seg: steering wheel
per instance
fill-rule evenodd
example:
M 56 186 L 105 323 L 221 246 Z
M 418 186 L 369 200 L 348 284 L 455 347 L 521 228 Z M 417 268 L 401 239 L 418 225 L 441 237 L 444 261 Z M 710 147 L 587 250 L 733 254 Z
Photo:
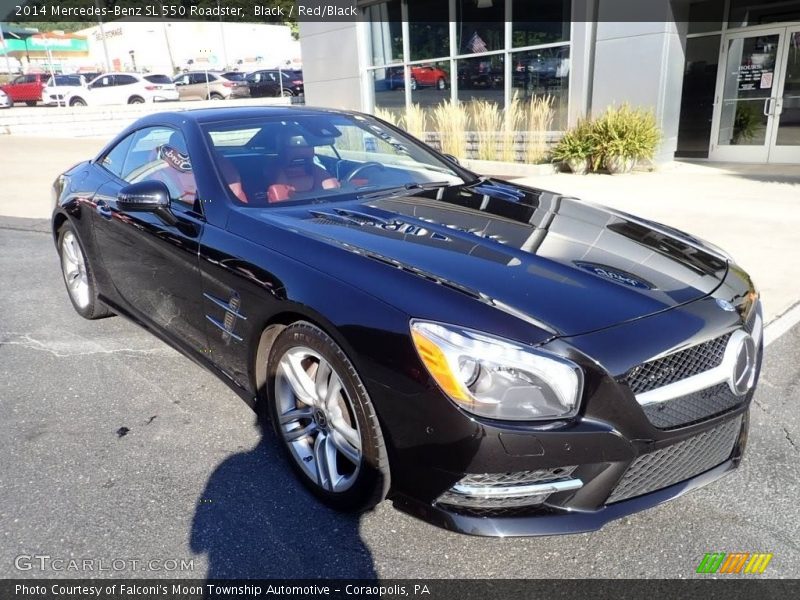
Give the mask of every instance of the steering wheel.
M 380 170 L 386 170 L 383 164 L 374 161 L 370 161 L 362 164 L 353 169 L 345 178 L 345 183 L 351 183 L 354 178 L 359 174 L 365 170 L 372 168 L 377 168 Z

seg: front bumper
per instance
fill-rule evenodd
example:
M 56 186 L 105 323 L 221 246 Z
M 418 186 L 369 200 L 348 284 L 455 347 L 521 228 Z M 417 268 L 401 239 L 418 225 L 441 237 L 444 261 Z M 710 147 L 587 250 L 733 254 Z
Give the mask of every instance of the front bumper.
M 599 530 L 609 522 L 656 506 L 679 497 L 686 493 L 718 480 L 738 467 L 746 446 L 749 416 L 746 412 L 743 417 L 734 420 L 740 425 L 730 456 L 720 464 L 693 477 L 646 494 L 618 502 L 603 504 L 598 508 L 591 510 L 570 507 L 572 503 L 580 504 L 576 494 L 563 494 L 552 496 L 545 504 L 535 507 L 500 510 L 464 511 L 438 504 L 427 504 L 402 495 L 394 500 L 394 507 L 441 527 L 452 531 L 471 535 L 504 537 L 553 535 L 582 533 Z
M 718 479 L 738 466 L 746 446 L 749 408 L 760 368 L 762 330 L 760 304 L 752 303 L 741 312 L 725 312 L 712 296 L 685 306 L 594 333 L 551 341 L 548 346 L 582 366 L 586 376 L 585 391 L 580 414 L 572 420 L 528 424 L 493 421 L 468 415 L 443 398 L 427 394 L 399 398 L 397 390 L 383 392 L 396 395 L 392 404 L 404 407 L 403 415 L 415 414 L 419 422 L 403 431 L 403 446 L 393 445 L 393 500 L 397 508 L 442 527 L 462 533 L 491 536 L 519 536 L 573 533 L 597 530 L 610 521 L 659 504 Z M 687 356 L 716 339 L 738 339 L 731 334 L 750 330 L 757 346 L 752 389 L 740 396 L 725 392 L 728 385 L 706 377 L 710 388 L 647 406 L 655 394 L 636 392 L 628 376 L 638 366 L 685 352 Z M 512 493 L 512 497 L 499 498 L 468 492 L 471 481 L 495 480 L 493 492 Z M 543 490 L 537 497 L 513 498 L 513 486 L 526 477 L 529 490 Z M 676 363 L 667 363 L 670 370 L 647 377 L 661 377 L 658 390 L 675 384 Z M 408 440 L 412 429 L 420 432 L 416 440 Z M 564 487 L 549 489 L 547 484 L 560 484 Z

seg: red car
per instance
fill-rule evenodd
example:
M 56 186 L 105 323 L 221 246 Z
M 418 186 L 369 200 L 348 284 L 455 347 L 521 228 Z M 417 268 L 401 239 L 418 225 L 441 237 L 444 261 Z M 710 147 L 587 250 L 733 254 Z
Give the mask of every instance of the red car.
M 29 106 L 35 106 L 38 102 L 42 100 L 42 92 L 50 75 L 41 72 L 17 76 L 11 83 L 0 86 L 0 87 L 9 97 L 13 103 L 20 102 L 24 102 Z
M 447 73 L 441 69 L 431 66 L 410 66 L 411 89 L 415 90 L 422 87 L 435 87 L 440 90 L 446 89 L 448 84 L 447 79 Z M 385 81 L 385 87 L 392 90 L 404 87 L 404 72 L 402 67 L 393 67 L 388 69 L 387 75 Z

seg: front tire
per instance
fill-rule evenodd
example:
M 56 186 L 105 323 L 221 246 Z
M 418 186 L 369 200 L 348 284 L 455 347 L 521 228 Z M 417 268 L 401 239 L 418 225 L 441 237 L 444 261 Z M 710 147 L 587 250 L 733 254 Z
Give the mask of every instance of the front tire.
M 144 98 L 143 98 L 139 96 L 133 96 L 128 100 L 128 104 L 144 104 L 145 102 Z
M 73 107 L 83 106 L 87 106 L 87 104 L 85 100 L 81 98 L 77 97 L 79 98 L 74 98 L 70 100 L 69 105 Z
M 26 101 L 25 104 L 30 107 L 34 107 L 37 105 L 37 101 Z
M 294 470 L 305 485 L 326 504 L 340 510 L 360 511 L 370 509 L 384 498 L 389 489 L 389 469 L 387 453 L 374 407 L 353 365 L 338 345 L 322 330 L 308 322 L 298 322 L 283 330 L 276 338 L 269 355 L 267 367 L 268 406 L 271 419 Z
M 112 315 L 111 311 L 98 299 L 97 286 L 93 271 L 87 258 L 76 232 L 70 223 L 65 223 L 58 232 L 58 251 L 62 269 L 62 273 L 69 297 L 75 310 L 83 317 L 90 320 L 102 318 Z
M 281 95 L 284 97 L 293 97 L 294 95 L 292 91 L 288 89 L 284 89 Z

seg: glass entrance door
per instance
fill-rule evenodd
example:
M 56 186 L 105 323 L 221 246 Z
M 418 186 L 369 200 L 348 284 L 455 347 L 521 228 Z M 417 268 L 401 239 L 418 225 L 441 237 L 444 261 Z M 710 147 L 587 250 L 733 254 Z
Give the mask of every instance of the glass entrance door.
M 710 159 L 719 161 L 800 163 L 800 27 L 781 27 L 751 32 L 740 32 L 726 35 L 723 41 L 721 64 L 717 86 L 718 92 L 714 115 Z
M 800 26 L 787 29 L 785 36 L 783 55 L 784 66 L 782 70 L 778 93 L 774 111 L 776 120 L 773 143 L 769 156 L 769 162 L 786 163 L 800 163 Z

